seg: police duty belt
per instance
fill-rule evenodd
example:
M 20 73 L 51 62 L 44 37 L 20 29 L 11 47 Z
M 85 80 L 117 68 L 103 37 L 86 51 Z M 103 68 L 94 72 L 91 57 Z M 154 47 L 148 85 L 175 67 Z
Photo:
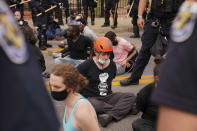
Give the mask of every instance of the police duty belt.
M 48 9 L 44 11 L 46 13 L 52 10 L 58 6 L 56 5 L 53 6 Z M 37 17 L 42 15 L 44 13 L 40 13 L 36 15 Z
M 23 1 L 19 3 L 21 5 L 29 2 L 33 0 L 26 0 L 28 1 Z M 17 6 L 17 4 L 13 4 L 13 5 L 8 6 L 11 8 Z

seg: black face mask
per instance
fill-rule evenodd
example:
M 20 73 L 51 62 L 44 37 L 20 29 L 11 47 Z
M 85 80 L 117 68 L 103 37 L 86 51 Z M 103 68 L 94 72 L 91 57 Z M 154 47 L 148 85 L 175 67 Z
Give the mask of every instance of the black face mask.
M 114 46 L 118 45 L 118 42 L 117 41 L 113 41 L 112 44 Z
M 51 95 L 54 99 L 58 101 L 62 101 L 66 99 L 69 93 L 65 90 L 67 89 L 64 90 L 60 92 L 51 91 Z

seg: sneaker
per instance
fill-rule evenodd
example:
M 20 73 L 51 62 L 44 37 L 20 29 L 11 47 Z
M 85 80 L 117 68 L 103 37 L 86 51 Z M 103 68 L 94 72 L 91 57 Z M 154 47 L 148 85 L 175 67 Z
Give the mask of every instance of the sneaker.
M 91 21 L 91 25 L 95 25 L 95 22 L 93 21 Z
M 98 120 L 101 126 L 104 127 L 105 127 L 112 121 L 113 117 L 111 115 L 107 114 L 100 114 L 102 115 L 98 115 Z
M 108 24 L 104 24 L 100 27 L 107 27 L 111 25 Z
M 134 85 L 138 85 L 139 84 L 139 80 L 135 80 L 129 77 L 130 78 L 125 79 L 120 81 L 120 85 L 123 86 Z
M 62 36 L 57 36 L 56 35 L 55 40 L 60 41 L 64 40 L 65 38 Z
M 130 38 L 140 38 L 140 35 L 134 35 L 136 34 L 132 35 L 131 34 Z
M 47 43 L 47 44 L 44 45 L 48 48 L 51 48 L 53 46 L 51 45 Z
M 113 29 L 117 28 L 117 25 L 114 25 L 110 27 Z
M 58 46 L 58 47 L 63 48 L 65 48 L 65 44 L 64 43 L 59 45 Z
M 44 46 L 39 46 L 39 49 L 41 50 L 45 50 L 48 49 Z

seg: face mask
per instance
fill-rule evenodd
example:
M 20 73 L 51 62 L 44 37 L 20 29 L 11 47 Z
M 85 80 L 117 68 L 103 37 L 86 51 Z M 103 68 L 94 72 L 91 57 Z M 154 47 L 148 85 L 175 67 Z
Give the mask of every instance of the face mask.
M 54 99 L 58 101 L 62 101 L 66 99 L 69 93 L 65 90 L 67 89 L 64 90 L 60 92 L 51 91 L 51 95 Z
M 98 61 L 101 65 L 104 65 L 110 62 L 110 59 L 106 60 L 101 60 L 103 59 L 99 58 Z
M 117 41 L 113 41 L 112 44 L 114 46 L 118 45 L 118 42 Z

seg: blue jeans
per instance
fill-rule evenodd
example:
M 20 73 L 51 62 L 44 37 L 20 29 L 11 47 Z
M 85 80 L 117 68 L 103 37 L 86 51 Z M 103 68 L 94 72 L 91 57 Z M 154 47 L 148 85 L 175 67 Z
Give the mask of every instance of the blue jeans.
M 75 66 L 76 67 L 85 61 L 86 60 L 79 60 L 73 59 L 69 57 L 66 57 L 62 58 L 56 58 L 54 61 L 55 64 L 65 63 L 63 62 L 68 63 L 69 63 Z

